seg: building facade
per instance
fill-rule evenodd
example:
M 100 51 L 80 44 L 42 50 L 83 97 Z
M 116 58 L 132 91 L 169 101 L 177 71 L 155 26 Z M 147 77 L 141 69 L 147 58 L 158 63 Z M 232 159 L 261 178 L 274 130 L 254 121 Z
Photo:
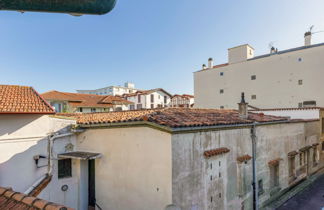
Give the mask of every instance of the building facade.
M 50 91 L 40 95 L 46 100 L 54 107 L 56 112 L 61 113 L 83 113 L 100 112 L 121 111 L 128 110 L 128 106 L 133 103 L 122 98 L 118 96 L 112 96 L 108 95 L 102 96 L 101 95 L 89 94 L 71 93 L 55 91 Z
M 211 58 L 207 67 L 203 65 L 203 69 L 194 73 L 194 85 L 195 107 L 202 108 L 235 108 L 237 99 L 241 92 L 245 92 L 248 99 L 251 105 L 260 108 L 273 108 L 284 107 L 291 108 L 313 106 L 324 106 L 324 98 L 318 90 L 323 89 L 323 83 L 321 79 L 324 75 L 322 67 L 324 63 L 322 58 L 324 55 L 324 43 L 311 45 L 310 41 L 311 37 L 311 33 L 305 33 L 305 46 L 279 51 L 273 47 L 268 55 L 254 56 L 254 49 L 248 44 L 228 49 L 228 62 L 224 64 L 214 65 Z
M 85 130 L 77 138 L 77 149 L 95 151 L 103 155 L 95 161 L 96 181 L 96 198 L 99 205 L 104 209 L 132 209 L 136 210 L 163 209 L 171 204 L 175 205 L 182 209 L 225 209 L 229 210 L 246 209 L 252 209 L 252 152 L 251 129 L 256 135 L 257 192 L 259 196 L 260 207 L 266 207 L 271 200 L 279 196 L 288 189 L 315 173 L 323 167 L 323 154 L 320 137 L 320 123 L 318 119 L 310 120 L 293 120 L 283 117 L 277 117 L 254 113 L 245 114 L 232 110 L 192 109 L 180 108 L 169 108 L 157 110 L 145 110 L 120 113 L 107 113 L 76 116 L 79 128 Z M 144 203 L 141 198 L 146 198 Z
M 87 182 L 84 182 L 80 176 L 80 167 L 73 167 L 73 170 L 67 171 L 62 166 L 67 165 L 65 160 L 58 158 L 58 154 L 64 153 L 73 149 L 76 139 L 74 133 L 71 133 L 71 125 L 75 124 L 75 120 L 61 119 L 53 117 L 54 111 L 48 103 L 40 97 L 36 91 L 30 87 L 6 85 L 0 85 L 0 182 L 0 186 L 5 187 L 10 187 L 12 190 L 29 195 L 31 199 L 37 201 L 31 196 L 36 196 L 42 199 L 61 204 L 76 209 L 84 210 L 88 209 L 88 198 L 81 193 L 83 188 L 87 191 Z M 14 202 L 18 205 L 7 208 L 2 208 L 5 204 L 0 202 L 0 209 L 24 209 L 24 203 Z M 78 165 L 78 160 L 72 160 L 69 165 Z M 23 197 L 20 197 L 19 201 L 23 201 Z M 27 209 L 31 209 L 31 202 Z M 3 200 L 3 196 L 0 200 Z
M 87 94 L 105 95 L 121 96 L 121 95 L 130 93 L 134 93 L 139 90 L 135 89 L 135 84 L 128 82 L 126 82 L 124 86 L 110 86 L 103 88 L 92 90 L 77 90 L 78 93 Z
M 155 89 L 143 91 L 138 91 L 132 94 L 124 94 L 123 97 L 124 98 L 128 101 L 133 102 L 131 103 L 134 103 L 129 105 L 129 110 L 151 109 L 157 108 L 168 107 L 170 104 L 172 95 L 161 88 L 157 88 L 159 89 Z
M 170 107 L 192 107 L 194 104 L 194 97 L 195 96 L 186 94 L 180 95 L 176 95 L 178 94 L 174 95 L 173 95 L 171 99 Z

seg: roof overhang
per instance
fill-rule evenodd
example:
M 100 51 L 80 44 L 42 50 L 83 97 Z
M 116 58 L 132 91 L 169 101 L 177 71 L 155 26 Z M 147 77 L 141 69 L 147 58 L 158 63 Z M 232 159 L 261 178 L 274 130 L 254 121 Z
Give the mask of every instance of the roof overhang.
M 101 153 L 97 153 L 81 151 L 73 151 L 75 152 L 70 152 L 58 154 L 58 158 L 67 158 L 83 160 L 90 160 L 97 159 L 102 157 L 102 155 Z

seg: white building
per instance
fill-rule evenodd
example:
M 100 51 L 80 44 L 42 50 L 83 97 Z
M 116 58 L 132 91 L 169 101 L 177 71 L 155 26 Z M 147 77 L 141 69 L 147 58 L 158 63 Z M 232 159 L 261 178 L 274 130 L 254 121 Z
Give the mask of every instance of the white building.
M 126 82 L 124 86 L 110 86 L 98 89 L 92 90 L 77 90 L 78 93 L 88 94 L 105 95 L 112 95 L 114 96 L 118 95 L 120 96 L 124 94 L 133 93 L 137 91 L 137 89 L 135 89 L 135 85 L 133 84 L 134 83 Z
M 247 44 L 228 49 L 228 62 L 220 65 L 214 65 L 212 59 L 209 60 L 207 68 L 204 64 L 203 69 L 194 73 L 194 85 L 195 107 L 202 108 L 236 108 L 236 100 L 242 92 L 245 92 L 250 105 L 260 108 L 270 108 L 285 107 L 290 108 L 312 106 L 324 106 L 324 98 L 319 90 L 324 89 L 324 84 L 323 80 L 324 76 L 324 43 L 311 45 L 311 32 L 305 33 L 305 46 L 279 51 L 273 47 L 268 55 L 254 56 L 254 50 L 251 46 Z
M 172 95 L 161 88 L 157 88 L 157 89 L 148 90 L 144 91 L 138 91 L 132 94 L 124 94 L 123 96 L 126 100 L 135 103 L 129 105 L 129 110 L 142 109 L 150 109 L 166 107 L 170 105 L 170 103 Z
M 192 107 L 194 104 L 194 96 L 192 95 L 185 94 L 181 95 L 175 94 L 177 95 L 173 95 L 171 99 L 170 107 Z
M 0 85 L 0 186 L 5 187 L 10 187 L 15 191 L 38 197 L 52 202 L 59 203 L 72 208 L 80 210 L 87 210 L 89 205 L 88 198 L 88 180 L 84 177 L 88 172 L 82 171 L 80 166 L 87 163 L 80 159 L 69 159 L 59 156 L 68 152 L 75 151 L 76 139 L 75 133 L 71 131 L 71 125 L 75 124 L 75 120 L 67 119 L 61 119 L 52 117 L 54 111 L 48 103 L 40 97 L 36 91 L 30 87 L 6 85 Z

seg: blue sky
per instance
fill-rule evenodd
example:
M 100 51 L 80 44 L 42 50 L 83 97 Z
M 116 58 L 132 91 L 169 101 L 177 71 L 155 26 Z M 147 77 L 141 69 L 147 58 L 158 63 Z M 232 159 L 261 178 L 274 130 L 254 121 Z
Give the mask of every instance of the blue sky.
M 213 57 L 216 63 L 222 63 L 227 62 L 227 49 L 241 44 L 250 43 L 256 50 L 256 56 L 269 52 L 268 45 L 272 40 L 279 50 L 300 46 L 303 44 L 303 34 L 311 25 L 315 25 L 315 31 L 324 30 L 324 1 L 320 0 L 261 0 L 219 0 L 162 0 L 119 0 L 115 8 L 111 13 L 101 16 L 89 16 L 75 17 L 63 14 L 24 13 L 0 11 L 0 84 L 15 84 L 32 86 L 40 92 L 51 90 L 68 91 L 72 92 L 78 89 L 92 89 L 112 85 L 121 85 L 126 81 L 134 82 L 139 89 L 147 89 L 161 87 L 172 93 L 193 93 L 193 72 L 201 68 L 202 63 L 207 63 L 208 57 Z M 318 33 L 313 36 L 314 43 L 324 42 L 324 33 Z

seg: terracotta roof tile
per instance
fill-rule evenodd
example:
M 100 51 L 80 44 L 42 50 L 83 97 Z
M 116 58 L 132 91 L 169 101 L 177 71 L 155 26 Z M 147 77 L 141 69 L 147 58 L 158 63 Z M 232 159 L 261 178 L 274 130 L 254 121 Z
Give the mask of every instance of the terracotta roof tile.
M 277 159 L 272 160 L 268 162 L 269 167 L 270 166 L 274 166 L 279 165 L 279 163 L 282 159 L 281 158 L 277 158 Z
M 237 157 L 237 161 L 241 163 L 245 162 L 252 159 L 253 158 L 249 155 L 248 154 L 241 156 Z
M 209 150 L 204 152 L 204 156 L 207 158 L 211 158 L 210 157 L 219 155 L 224 154 L 229 152 L 231 151 L 227 148 L 223 147 L 222 148 L 212 149 L 214 150 Z
M 132 102 L 126 100 L 118 96 L 103 95 L 87 94 L 75 93 L 71 93 L 55 91 L 51 91 L 41 94 L 44 99 L 49 100 L 67 101 L 68 102 L 70 106 L 78 108 L 79 107 L 86 107 L 101 108 L 105 108 L 112 107 L 115 105 L 119 105 L 123 104 L 125 105 L 132 104 Z
M 38 198 L 25 195 L 21 193 L 15 192 L 10 189 L 0 187 L 0 210 L 14 209 L 17 210 L 38 210 L 42 209 L 49 210 L 74 210 L 71 208 L 69 208 L 62 205 L 52 203 Z
M 50 105 L 31 87 L 11 85 L 0 85 L 0 114 L 54 114 L 54 111 Z
M 289 118 L 265 115 L 261 115 L 252 113 L 249 113 L 249 119 L 240 119 L 238 111 L 234 110 L 212 109 L 203 109 L 181 108 L 165 108 L 161 109 L 142 110 L 118 112 L 102 113 L 79 114 L 74 116 L 76 119 L 78 124 L 82 125 L 97 124 L 118 123 L 125 122 L 144 121 L 148 121 L 156 124 L 173 128 L 195 127 L 208 126 L 228 125 L 243 124 L 248 124 L 254 121 L 261 122 L 273 122 L 286 120 Z

